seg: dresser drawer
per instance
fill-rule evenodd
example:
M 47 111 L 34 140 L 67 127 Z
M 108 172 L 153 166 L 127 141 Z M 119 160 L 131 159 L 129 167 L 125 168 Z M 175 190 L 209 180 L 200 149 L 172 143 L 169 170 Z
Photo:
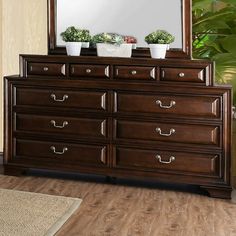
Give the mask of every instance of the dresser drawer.
M 102 77 L 109 78 L 109 66 L 107 65 L 92 65 L 86 64 L 88 65 L 78 64 L 74 64 L 70 65 L 70 76 L 74 77 Z
M 68 117 L 50 116 L 44 116 L 25 114 L 15 114 L 15 131 L 34 132 L 42 133 L 46 134 L 48 133 L 60 135 L 70 134 L 73 135 L 81 136 L 84 138 L 89 138 L 94 137 L 99 138 L 103 138 L 107 137 L 107 119 L 79 118 Z
M 40 75 L 57 76 L 65 76 L 65 64 L 61 63 L 36 63 L 30 62 L 29 64 L 28 62 L 27 69 L 28 69 L 27 72 L 28 75 Z
M 212 125 L 183 124 L 172 123 L 150 122 L 138 122 L 123 120 L 114 120 L 116 133 L 114 134 L 116 139 L 120 139 L 138 141 L 136 140 L 150 141 L 154 141 L 175 142 L 179 143 L 192 144 L 209 145 L 219 147 L 221 146 L 220 134 L 221 128 L 220 126 Z
M 156 78 L 156 71 L 155 67 L 151 67 L 147 66 L 148 67 L 142 66 L 114 66 L 115 75 L 115 79 L 127 79 L 132 80 L 130 79 L 139 80 L 155 80 Z
M 218 154 L 194 153 L 172 151 L 154 150 L 149 150 L 133 148 L 120 147 L 116 147 L 114 150 L 114 167 L 118 168 L 122 168 L 142 170 L 147 171 L 161 171 L 161 170 L 173 172 L 178 172 L 182 174 L 189 174 L 193 175 L 221 177 L 220 168 L 222 161 L 222 156 Z
M 206 79 L 209 80 L 206 76 L 206 72 L 204 68 L 161 68 L 161 76 L 160 80 L 163 81 L 167 81 L 184 82 L 188 82 L 201 83 L 206 84 Z
M 38 160 L 38 161 L 42 162 L 42 165 L 47 162 L 52 162 L 58 165 L 62 164 L 63 165 L 85 165 L 103 167 L 107 164 L 107 147 L 102 145 L 92 145 L 64 143 L 51 141 L 40 141 L 32 140 L 16 139 L 14 145 L 15 149 L 15 153 L 13 158 L 13 162 L 20 162 L 26 159 L 34 161 Z
M 99 110 L 103 111 L 107 110 L 107 103 L 106 99 L 107 95 L 106 92 L 86 91 L 77 90 L 79 91 L 73 91 L 53 89 L 46 89 L 48 88 L 43 89 L 16 87 L 15 91 L 15 98 L 14 105 L 32 106 L 51 107 L 57 107 L 70 108 Z
M 197 95 L 193 96 L 181 95 L 161 95 L 163 94 L 150 95 L 118 93 L 115 93 L 115 102 L 114 106 L 116 112 L 135 113 L 156 113 L 165 115 L 178 116 L 176 115 L 183 116 L 191 117 L 210 118 L 221 119 L 221 99 L 220 97 Z

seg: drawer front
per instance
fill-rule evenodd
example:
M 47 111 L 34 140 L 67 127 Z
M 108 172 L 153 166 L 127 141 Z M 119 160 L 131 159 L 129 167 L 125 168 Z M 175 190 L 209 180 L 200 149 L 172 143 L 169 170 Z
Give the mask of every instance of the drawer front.
M 205 85 L 206 81 L 206 74 L 205 69 L 201 68 L 187 68 L 189 69 L 183 68 L 161 68 L 161 81 L 166 81 L 185 82 L 204 83 Z
M 115 74 L 115 78 L 118 79 L 126 79 L 143 80 L 155 80 L 156 78 L 156 71 L 155 67 L 150 67 L 132 66 L 115 66 L 114 68 Z
M 109 66 L 107 65 L 90 65 L 74 64 L 70 66 L 70 76 L 89 77 L 102 77 L 109 78 Z
M 115 93 L 115 111 L 119 112 L 146 113 L 156 113 L 166 115 L 176 116 L 177 115 L 181 116 L 206 118 L 210 118 L 221 119 L 221 97 L 197 96 L 184 96 L 158 95 L 143 95 L 137 94 Z
M 15 162 L 19 162 L 23 161 L 23 163 L 28 163 L 24 161 L 26 159 L 34 161 L 38 160 L 42 165 L 46 162 L 51 162 L 64 165 L 70 165 L 68 164 L 77 165 L 87 165 L 92 166 L 103 167 L 107 165 L 107 147 L 102 145 L 91 145 L 77 144 L 65 143 L 50 141 L 45 142 L 43 141 L 28 140 L 20 139 L 16 139 L 15 142 L 15 152 L 13 160 Z
M 194 175 L 201 175 L 210 176 L 221 177 L 220 168 L 222 161 L 222 156 L 218 154 L 195 153 L 181 152 L 172 151 L 154 150 L 149 150 L 133 148 L 118 147 L 114 149 L 114 155 L 115 159 L 114 163 L 114 167 L 119 168 L 124 168 L 151 171 L 164 170 L 183 173 L 188 173 Z
M 32 132 L 47 133 L 51 133 L 61 135 L 69 134 L 81 136 L 86 137 L 90 137 L 105 138 L 107 135 L 107 119 L 78 118 L 68 117 L 46 116 L 42 116 L 25 114 L 15 114 L 15 130 L 18 131 Z
M 28 63 L 27 67 L 28 71 L 28 75 L 40 75 L 57 76 L 65 76 L 65 64 L 59 63 Z
M 105 92 L 81 91 L 72 91 L 52 89 L 51 90 L 47 89 L 39 89 L 23 88 L 19 87 L 14 90 L 16 94 L 15 93 L 15 98 L 14 105 L 38 106 L 45 107 L 45 106 L 52 107 L 74 108 L 83 109 L 92 109 L 104 111 L 107 109 L 107 103 L 106 99 L 107 95 Z
M 116 126 L 116 131 L 115 138 L 120 139 L 130 140 L 130 139 L 135 141 L 139 140 L 172 142 L 206 145 L 210 145 L 219 147 L 221 146 L 220 133 L 221 127 L 213 125 L 206 125 L 184 124 L 167 123 L 155 122 L 137 122 L 122 120 L 118 120 L 114 122 Z

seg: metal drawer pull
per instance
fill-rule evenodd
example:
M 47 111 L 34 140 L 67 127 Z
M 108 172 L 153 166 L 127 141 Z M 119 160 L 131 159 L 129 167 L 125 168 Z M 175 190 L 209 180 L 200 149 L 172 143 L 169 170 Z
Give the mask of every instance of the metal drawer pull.
M 63 155 L 67 150 L 68 152 L 68 148 L 67 147 L 63 147 L 63 150 L 61 152 L 57 151 L 56 150 L 55 146 L 51 146 L 50 149 L 54 152 L 52 153 L 59 155 Z
M 175 101 L 171 101 L 170 104 L 171 105 L 162 105 L 162 101 L 158 100 L 156 100 L 156 104 L 159 105 L 160 108 L 169 109 L 173 107 L 175 104 L 176 106 L 176 102 Z
M 156 132 L 160 134 L 162 136 L 168 136 L 166 137 L 170 136 L 176 132 L 175 129 L 171 128 L 169 133 L 165 134 L 164 132 L 163 134 L 161 128 L 156 128 Z
M 50 69 L 48 67 L 44 67 L 43 69 L 44 71 L 48 71 Z
M 62 125 L 56 125 L 56 121 L 55 120 L 51 120 L 50 123 L 56 128 L 60 128 L 61 129 L 68 125 L 68 122 L 67 121 L 63 121 Z
M 156 155 L 155 158 L 161 163 L 165 164 L 169 164 L 173 162 L 174 160 L 175 162 L 175 157 L 173 156 L 172 155 L 169 159 L 169 161 L 163 161 L 160 155 Z
M 68 95 L 63 95 L 62 99 L 57 99 L 56 95 L 55 94 L 51 94 L 51 98 L 55 101 L 58 102 L 64 102 L 67 98 L 68 100 Z
M 177 75 L 180 75 L 178 76 L 182 78 L 186 75 L 182 72 Z
M 86 69 L 86 73 L 88 74 L 91 73 L 91 69 Z
M 136 70 L 132 70 L 131 73 L 132 75 L 136 75 L 137 73 L 137 71 Z

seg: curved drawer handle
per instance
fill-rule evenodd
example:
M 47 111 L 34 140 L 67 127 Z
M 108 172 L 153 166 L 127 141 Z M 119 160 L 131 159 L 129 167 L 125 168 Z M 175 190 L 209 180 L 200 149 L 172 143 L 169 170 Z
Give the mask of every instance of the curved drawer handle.
M 50 96 L 54 101 L 59 102 L 63 102 L 67 99 L 68 99 L 69 96 L 67 95 L 63 95 L 62 99 L 57 99 L 56 95 L 55 94 L 51 94 Z
M 172 155 L 169 159 L 169 161 L 163 161 L 160 155 L 156 155 L 155 157 L 159 162 L 160 163 L 165 164 L 169 164 L 173 162 L 174 160 L 175 162 L 175 157 L 173 156 Z
M 68 125 L 68 121 L 63 121 L 62 125 L 56 125 L 56 121 L 55 120 L 51 120 L 50 123 L 56 128 L 61 128 L 59 129 L 66 128 L 64 127 Z
M 162 105 L 162 101 L 158 100 L 156 100 L 156 104 L 159 105 L 160 108 L 169 109 L 173 107 L 175 104 L 176 106 L 176 102 L 175 101 L 171 101 L 170 104 L 171 105 L 164 106 L 166 105 Z
M 156 132 L 158 133 L 162 136 L 168 136 L 166 137 L 170 136 L 176 132 L 176 130 L 172 128 L 170 129 L 169 133 L 165 134 L 164 132 L 163 134 L 161 128 L 157 127 L 159 128 L 156 128 Z
M 68 148 L 67 147 L 63 147 L 63 149 L 60 153 L 60 151 L 56 151 L 56 147 L 55 146 L 51 146 L 50 149 L 54 152 L 52 153 L 59 155 L 63 155 L 67 150 L 68 152 Z

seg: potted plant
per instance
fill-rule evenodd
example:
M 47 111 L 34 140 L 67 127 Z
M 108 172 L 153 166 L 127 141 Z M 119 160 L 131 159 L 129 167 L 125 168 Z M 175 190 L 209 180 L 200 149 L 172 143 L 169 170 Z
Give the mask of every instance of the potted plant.
M 89 47 L 89 42 L 91 41 L 91 37 L 88 30 L 84 29 L 78 29 L 73 26 L 70 27 L 69 27 L 63 32 L 61 34 L 62 39 L 66 42 L 66 45 L 67 55 L 74 56 L 78 56 L 80 55 L 81 47 Z
M 132 45 L 132 49 L 136 49 L 137 45 L 137 39 L 133 36 L 124 36 L 124 39 L 125 43 L 129 43 L 127 44 L 131 43 Z
M 101 33 L 94 36 L 93 35 L 92 41 L 95 46 L 96 44 L 97 50 L 97 54 L 98 56 L 117 57 L 131 57 L 132 51 L 132 44 L 129 44 L 125 43 L 124 38 L 123 36 L 115 33 Z
M 145 37 L 145 41 L 149 44 L 150 51 L 151 53 L 151 57 L 154 58 L 164 59 L 165 57 L 167 48 L 170 43 L 174 42 L 175 37 L 166 31 L 164 30 L 156 30 L 156 31 L 151 33 Z

